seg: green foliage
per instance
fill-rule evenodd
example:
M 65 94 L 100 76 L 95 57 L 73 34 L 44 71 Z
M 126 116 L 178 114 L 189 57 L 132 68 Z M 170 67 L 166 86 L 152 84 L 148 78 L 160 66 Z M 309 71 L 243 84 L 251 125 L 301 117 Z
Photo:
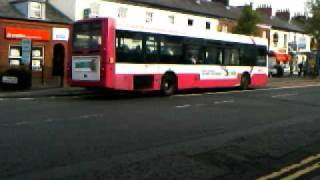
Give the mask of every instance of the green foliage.
M 257 33 L 257 25 L 260 21 L 260 18 L 258 14 L 253 10 L 251 6 L 245 6 L 242 11 L 241 15 L 239 19 L 236 27 L 234 33 L 248 35 L 256 35 Z
M 5 71 L 0 74 L 0 86 L 2 89 L 9 90 L 18 90 L 27 89 L 31 87 L 31 72 L 28 67 L 20 66 L 18 67 L 11 67 Z M 2 81 L 2 77 L 4 76 L 16 77 L 18 78 L 18 82 L 17 84 L 3 83 Z
M 309 0 L 307 3 L 307 7 L 309 17 L 310 16 L 307 20 L 306 29 L 308 33 L 312 34 L 317 42 L 318 49 L 320 49 L 320 0 Z

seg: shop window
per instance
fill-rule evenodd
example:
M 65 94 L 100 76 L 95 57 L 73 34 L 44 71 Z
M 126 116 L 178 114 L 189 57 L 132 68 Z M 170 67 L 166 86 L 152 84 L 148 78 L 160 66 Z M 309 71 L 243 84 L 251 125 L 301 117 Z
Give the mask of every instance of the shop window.
M 22 55 L 22 51 L 20 46 L 13 46 L 13 45 L 9 47 L 9 58 L 8 56 L 10 66 L 19 66 L 20 64 L 21 59 Z
M 44 3 L 36 2 L 30 2 L 29 7 L 29 18 L 41 19 L 45 19 L 45 5 Z
M 44 61 L 44 48 L 42 47 L 32 47 L 32 54 L 31 52 L 32 58 L 32 67 L 33 71 L 41 71 L 42 69 L 42 65 Z M 9 46 L 9 56 L 8 58 L 10 67 L 11 66 L 17 66 L 22 65 L 21 58 L 22 60 L 22 49 L 20 45 L 13 45 Z
M 44 60 L 44 56 L 43 47 L 33 47 L 32 50 L 32 67 L 33 71 L 41 71 L 42 69 L 42 65 L 44 61 L 42 60 Z

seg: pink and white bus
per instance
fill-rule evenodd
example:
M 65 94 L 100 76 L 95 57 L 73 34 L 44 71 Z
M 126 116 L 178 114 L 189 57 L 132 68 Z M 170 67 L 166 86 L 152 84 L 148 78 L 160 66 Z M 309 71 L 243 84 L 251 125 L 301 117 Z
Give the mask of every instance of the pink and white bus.
M 97 87 L 114 90 L 141 91 L 160 91 L 166 95 L 170 95 L 179 90 L 198 88 L 240 87 L 243 89 L 252 88 L 266 85 L 268 79 L 267 56 L 267 41 L 264 39 L 225 33 L 190 34 L 186 33 L 162 32 L 160 31 L 133 27 L 129 28 L 118 28 L 114 19 L 108 18 L 94 18 L 73 23 L 70 47 L 70 53 L 68 71 L 68 81 L 71 86 L 86 87 Z

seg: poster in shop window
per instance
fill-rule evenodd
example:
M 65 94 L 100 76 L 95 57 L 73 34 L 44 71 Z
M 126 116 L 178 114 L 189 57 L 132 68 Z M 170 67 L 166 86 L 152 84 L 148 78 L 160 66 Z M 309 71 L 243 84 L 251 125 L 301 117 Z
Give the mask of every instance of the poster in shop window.
M 31 52 L 32 46 L 31 48 L 32 43 L 31 39 L 24 39 L 21 41 L 22 51 L 22 59 L 21 57 L 22 64 L 26 65 L 30 65 L 31 57 Z

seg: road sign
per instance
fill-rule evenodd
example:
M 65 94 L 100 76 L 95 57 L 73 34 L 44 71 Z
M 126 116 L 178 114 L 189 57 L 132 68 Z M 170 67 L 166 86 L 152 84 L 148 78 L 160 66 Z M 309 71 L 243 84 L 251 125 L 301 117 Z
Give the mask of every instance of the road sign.
M 21 41 L 22 51 L 22 56 L 21 61 L 22 61 L 21 63 L 25 65 L 30 65 L 31 61 L 31 55 L 32 43 L 31 39 L 24 39 Z

